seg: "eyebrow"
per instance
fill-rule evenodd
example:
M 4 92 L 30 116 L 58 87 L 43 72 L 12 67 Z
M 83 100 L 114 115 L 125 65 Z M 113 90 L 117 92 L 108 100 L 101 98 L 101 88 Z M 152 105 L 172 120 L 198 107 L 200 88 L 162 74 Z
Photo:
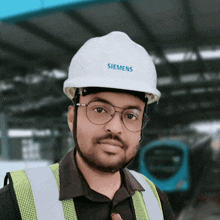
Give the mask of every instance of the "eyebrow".
M 142 111 L 140 107 L 141 106 L 135 105 L 127 105 L 123 108 L 121 107 L 115 106 L 109 101 L 105 99 L 104 99 L 96 96 L 92 98 L 90 102 L 93 101 L 100 101 L 111 105 L 118 108 L 125 109 L 139 109 L 137 110 Z

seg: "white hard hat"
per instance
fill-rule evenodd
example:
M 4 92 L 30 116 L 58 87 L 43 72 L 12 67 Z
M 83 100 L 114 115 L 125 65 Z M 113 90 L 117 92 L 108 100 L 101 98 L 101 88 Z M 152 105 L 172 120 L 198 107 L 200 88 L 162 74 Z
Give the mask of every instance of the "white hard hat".
M 70 99 L 74 98 L 76 88 L 95 87 L 100 87 L 144 92 L 148 98 L 148 104 L 158 101 L 160 97 L 160 92 L 157 90 L 156 85 L 157 77 L 156 70 L 151 58 L 145 49 L 130 39 L 128 35 L 122 32 L 116 31 L 101 37 L 92 38 L 85 43 L 74 56 L 69 67 L 69 77 L 64 83 L 64 92 Z

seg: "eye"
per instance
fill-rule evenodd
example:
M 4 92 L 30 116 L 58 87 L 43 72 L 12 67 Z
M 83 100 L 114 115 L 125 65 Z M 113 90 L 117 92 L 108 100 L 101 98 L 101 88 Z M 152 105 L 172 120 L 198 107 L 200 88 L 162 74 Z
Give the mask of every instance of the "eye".
M 129 113 L 131 114 L 126 114 L 125 117 L 132 120 L 137 120 L 137 116 L 133 114 Z
M 124 112 L 123 117 L 129 120 L 139 120 L 140 119 L 139 115 L 140 117 L 140 111 L 137 109 L 126 109 Z
M 87 113 L 88 112 L 91 114 L 101 115 L 102 114 L 109 114 L 111 111 L 111 105 L 108 105 L 110 104 L 95 101 L 93 102 L 92 102 L 88 105 L 87 109 Z
M 103 113 L 107 111 L 103 108 L 101 107 L 95 107 L 93 110 L 98 113 Z

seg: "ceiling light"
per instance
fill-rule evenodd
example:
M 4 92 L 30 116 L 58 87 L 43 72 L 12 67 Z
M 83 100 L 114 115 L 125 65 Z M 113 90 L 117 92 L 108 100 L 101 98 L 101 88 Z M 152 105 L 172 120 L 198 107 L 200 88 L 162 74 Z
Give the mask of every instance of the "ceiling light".
M 172 84 L 173 80 L 173 78 L 169 76 L 167 77 L 162 77 L 158 78 L 157 83 L 160 87 L 161 86 Z
M 205 59 L 216 59 L 220 58 L 220 49 L 203 48 L 202 48 L 200 50 L 199 48 L 199 52 L 202 58 Z
M 189 52 L 189 50 L 184 48 L 184 49 L 167 50 L 163 51 L 165 52 L 165 56 L 168 61 L 171 62 L 178 62 L 189 61 L 196 60 L 197 58 L 196 54 L 190 50 Z

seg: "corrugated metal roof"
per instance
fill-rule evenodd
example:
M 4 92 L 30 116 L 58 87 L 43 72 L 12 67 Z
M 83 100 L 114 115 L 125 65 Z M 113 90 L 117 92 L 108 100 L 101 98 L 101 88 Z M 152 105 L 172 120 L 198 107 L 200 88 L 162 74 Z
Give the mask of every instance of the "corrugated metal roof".
M 29 20 L 10 19 L 11 22 L 1 22 L 0 27 L 0 76 L 1 80 L 0 89 L 2 93 L 2 105 L 10 116 L 12 125 L 30 126 L 23 118 L 32 121 L 38 117 L 38 123 L 41 119 L 45 123 L 38 126 L 47 126 L 47 117 L 57 119 L 62 123 L 66 123 L 66 119 L 63 119 L 69 102 L 62 91 L 62 84 L 65 78 L 59 78 L 53 75 L 54 70 L 63 72 L 67 77 L 67 69 L 72 57 L 84 42 L 90 38 L 107 34 L 112 31 L 122 31 L 127 33 L 132 39 L 146 48 L 156 65 L 159 81 L 158 88 L 163 94 L 159 105 L 150 107 L 151 118 L 163 127 L 178 124 L 186 124 L 192 121 L 215 119 L 220 119 L 220 73 L 220 24 L 220 1 L 192 0 L 133 0 L 129 1 L 96 1 L 92 4 L 73 8 L 64 7 L 59 10 L 50 10 L 46 13 L 37 14 L 33 17 L 29 14 Z M 192 79 L 183 81 L 184 76 Z M 197 78 L 193 79 L 193 74 L 197 74 Z M 164 82 L 165 77 L 170 83 Z

